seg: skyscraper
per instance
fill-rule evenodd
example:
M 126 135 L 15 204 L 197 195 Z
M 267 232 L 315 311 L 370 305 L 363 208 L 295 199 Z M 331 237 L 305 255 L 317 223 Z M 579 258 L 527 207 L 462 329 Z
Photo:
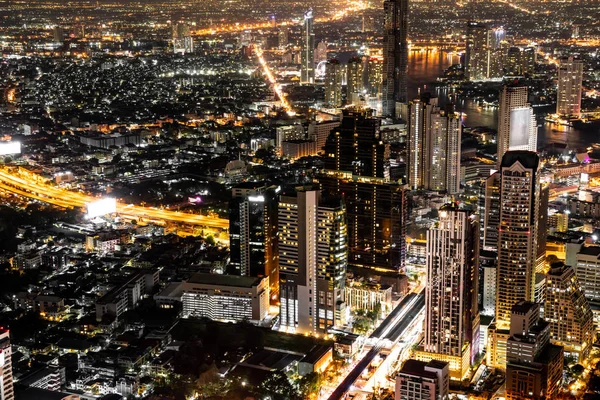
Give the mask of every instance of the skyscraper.
M 380 119 L 372 118 L 368 110 L 345 110 L 341 125 L 331 131 L 325 145 L 324 171 L 318 178 L 323 190 L 344 198 L 347 206 L 349 240 L 349 263 L 357 266 L 382 268 L 395 271 L 403 269 L 405 265 L 406 249 L 406 236 L 407 204 L 404 185 L 390 181 L 388 164 L 389 154 L 389 146 L 382 141 L 380 135 Z
M 471 211 L 460 209 L 454 204 L 447 204 L 439 209 L 439 222 L 427 231 L 427 254 L 426 258 L 427 282 L 425 289 L 425 302 L 424 347 L 417 351 L 416 358 L 425 361 L 433 359 L 448 362 L 450 366 L 450 374 L 453 379 L 462 380 L 467 374 L 479 351 L 479 316 L 477 291 L 478 279 L 479 228 L 476 216 Z
M 563 346 L 566 353 L 574 357 L 580 362 L 588 358 L 594 340 L 595 334 L 593 326 L 593 314 L 589 304 L 580 286 L 573 268 L 562 263 L 552 264 L 550 271 L 546 276 L 546 289 L 544 309 L 544 317 L 551 325 L 551 341 L 555 344 Z
M 550 344 L 550 326 L 547 321 L 540 318 L 539 305 L 528 301 L 520 301 L 511 308 L 510 333 L 507 342 L 506 395 L 507 400 L 540 399 L 552 399 L 557 395 L 562 381 L 564 352 L 561 346 Z
M 582 85 L 583 73 L 583 65 L 582 61 L 571 56 L 561 59 L 558 71 L 557 113 L 557 114 L 567 116 L 579 117 L 581 113 Z
M 347 69 L 347 77 L 346 81 L 347 87 L 347 103 L 353 103 L 352 97 L 357 94 L 362 93 L 365 87 L 364 82 L 364 70 L 365 72 L 363 61 L 360 57 L 354 57 L 348 62 Z
M 341 64 L 338 59 L 335 58 L 328 61 L 326 65 L 325 86 L 325 103 L 334 107 L 340 107 L 342 104 L 342 86 L 345 73 L 344 65 Z
M 383 53 L 384 59 L 383 64 L 383 114 L 389 116 L 395 116 L 396 112 L 396 102 L 405 103 L 408 101 L 407 87 L 408 63 L 408 44 L 407 40 L 408 26 L 408 0 L 384 0 L 384 34 Z
M 232 199 L 229 206 L 230 234 L 230 265 L 232 269 L 231 273 L 247 276 L 260 277 L 268 276 L 271 294 L 278 295 L 279 275 L 277 240 L 277 196 L 280 188 L 276 186 L 268 186 L 252 183 L 245 183 L 232 188 Z
M 465 77 L 470 80 L 481 80 L 487 78 L 488 59 L 487 55 L 488 49 L 488 26 L 474 22 L 469 22 L 467 26 L 465 64 Z
M 301 83 L 310 84 L 314 83 L 315 75 L 315 36 L 313 30 L 313 26 L 314 18 L 312 9 L 308 9 L 304 14 L 301 32 Z
M 433 190 L 453 194 L 460 192 L 460 159 L 462 124 L 459 115 L 454 112 L 453 107 L 449 106 L 443 111 L 437 105 L 437 98 L 424 96 L 420 99 L 416 99 L 409 104 L 408 139 L 408 164 L 407 168 L 408 182 L 411 189 L 422 189 Z
M 281 328 L 290 332 L 322 334 L 335 325 L 337 321 L 344 318 L 343 290 L 347 263 L 347 229 L 345 208 L 339 198 L 322 197 L 319 191 L 299 189 L 294 196 L 280 196 L 278 221 L 280 238 L 279 243 L 280 273 L 280 314 Z
M 535 267 L 538 251 L 538 223 L 540 208 L 539 158 L 536 153 L 525 151 L 509 151 L 503 156 L 499 172 L 500 194 L 499 203 L 500 207 L 498 241 L 498 256 L 495 319 L 488 329 L 488 363 L 491 367 L 504 369 L 506 365 L 506 341 L 509 335 L 511 312 L 513 305 L 523 300 L 530 301 L 534 300 Z
M 0 400 L 14 400 L 13 378 L 11 356 L 12 358 L 12 353 L 10 341 L 9 329 L 0 328 Z
M 505 85 L 500 94 L 497 141 L 498 148 L 497 153 L 497 162 L 499 166 L 505 153 L 510 150 L 525 150 L 534 152 L 537 151 L 537 126 L 532 108 L 528 102 L 528 90 L 526 86 L 514 85 Z

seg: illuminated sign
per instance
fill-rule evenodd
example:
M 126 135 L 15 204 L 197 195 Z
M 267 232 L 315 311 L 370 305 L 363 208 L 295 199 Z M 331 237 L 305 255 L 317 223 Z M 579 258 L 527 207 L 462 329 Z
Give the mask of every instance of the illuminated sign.
M 87 204 L 87 218 L 93 218 L 104 215 L 114 213 L 116 212 L 116 199 L 112 198 L 104 198 Z
M 4 155 L 19 154 L 21 153 L 21 143 L 19 142 L 15 142 L 9 141 L 11 142 L 0 142 L 0 155 Z
M 532 121 L 531 116 L 531 110 L 528 106 L 524 108 L 516 108 L 511 110 L 510 117 L 510 127 L 509 150 L 527 150 L 530 142 L 531 126 Z

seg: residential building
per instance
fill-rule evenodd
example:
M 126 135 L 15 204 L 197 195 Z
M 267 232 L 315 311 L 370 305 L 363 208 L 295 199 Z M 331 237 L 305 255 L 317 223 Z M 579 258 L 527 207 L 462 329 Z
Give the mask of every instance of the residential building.
M 552 265 L 546 277 L 546 291 L 544 307 L 544 319 L 548 321 L 551 327 L 550 336 L 551 342 L 564 348 L 564 352 L 581 362 L 588 358 L 595 336 L 595 332 L 593 324 L 593 313 L 575 274 L 574 268 L 561 263 L 557 263 Z
M 340 63 L 338 59 L 332 58 L 327 62 L 325 71 L 325 103 L 333 107 L 341 107 L 342 103 L 342 87 L 346 72 L 345 70 L 345 66 Z
M 522 300 L 534 301 L 535 269 L 538 251 L 538 228 L 541 188 L 539 181 L 539 158 L 536 153 L 525 151 L 509 151 L 503 157 L 500 169 L 500 215 L 498 241 L 497 285 L 494 323 L 489 326 L 488 335 L 488 363 L 489 367 L 504 369 L 506 365 L 506 344 L 513 305 Z
M 570 56 L 561 59 L 558 69 L 557 112 L 558 115 L 569 116 L 579 118 L 581 114 L 581 110 L 583 70 L 583 64 L 581 59 Z
M 347 261 L 347 233 L 346 210 L 340 198 L 322 196 L 320 191 L 299 188 L 294 195 L 284 195 L 280 196 L 278 222 L 279 230 L 280 292 L 280 324 L 282 329 L 289 332 L 322 334 L 345 319 L 345 307 L 343 301 L 343 294 Z
M 512 307 L 510 327 L 510 336 L 507 340 L 506 394 L 507 400 L 535 399 L 552 399 L 558 394 L 562 381 L 564 353 L 562 347 L 550 343 L 550 324 L 539 317 L 539 304 L 521 300 Z
M 427 231 L 427 256 L 426 260 L 427 280 L 425 287 L 425 312 L 423 348 L 419 348 L 416 353 L 416 358 L 425 361 L 433 359 L 449 362 L 450 378 L 461 381 L 466 377 L 479 352 L 479 328 L 480 322 L 477 293 L 479 269 L 479 230 L 477 218 L 471 211 L 460 209 L 454 204 L 447 204 L 439 209 L 439 221 Z
M 427 362 L 409 359 L 404 364 L 396 377 L 395 388 L 395 400 L 445 400 L 449 398 L 449 368 L 448 363 L 440 361 L 434 360 Z
M 427 94 L 409 103 L 408 133 L 407 146 L 408 162 L 407 171 L 409 187 L 414 190 L 419 189 L 433 190 L 452 194 L 460 192 L 460 168 L 462 123 L 459 116 L 451 106 L 444 110 L 440 110 L 437 99 Z

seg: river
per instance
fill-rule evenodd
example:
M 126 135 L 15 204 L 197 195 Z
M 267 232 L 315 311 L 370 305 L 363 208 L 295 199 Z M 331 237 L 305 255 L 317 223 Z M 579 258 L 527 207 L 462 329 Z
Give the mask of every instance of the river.
M 480 107 L 471 100 L 458 97 L 452 88 L 442 87 L 433 89 L 430 84 L 438 77 L 442 75 L 444 70 L 451 65 L 459 63 L 459 57 L 446 52 L 434 51 L 414 51 L 409 54 L 409 77 L 408 84 L 409 98 L 417 97 L 419 88 L 423 91 L 429 91 L 436 94 L 441 105 L 450 102 L 454 102 L 457 110 L 466 114 L 464 125 L 468 127 L 487 127 L 497 129 L 497 109 Z M 554 125 L 543 120 L 544 115 L 554 110 L 553 106 L 534 108 L 538 119 L 538 148 L 543 148 L 551 143 L 567 144 L 569 149 L 588 147 L 591 143 L 600 142 L 600 132 L 591 132 L 578 130 L 570 127 Z

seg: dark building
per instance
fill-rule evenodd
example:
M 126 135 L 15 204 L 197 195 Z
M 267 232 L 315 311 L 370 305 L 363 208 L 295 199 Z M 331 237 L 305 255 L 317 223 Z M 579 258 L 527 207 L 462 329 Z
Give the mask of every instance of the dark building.
M 407 212 L 407 203 L 404 185 L 389 180 L 389 169 L 387 163 L 389 148 L 380 138 L 380 121 L 370 116 L 367 111 L 353 110 L 344 112 L 344 116 L 340 126 L 332 130 L 325 144 L 325 170 L 319 179 L 322 189 L 326 192 L 343 197 L 346 203 L 348 224 L 349 250 L 349 265 L 384 268 L 390 270 L 401 270 L 405 267 L 406 247 L 405 243 Z
M 406 103 L 408 99 L 407 90 L 408 60 L 408 44 L 407 40 L 408 24 L 408 0 L 386 0 L 384 3 L 384 47 L 383 51 L 384 55 L 383 76 L 383 114 L 395 116 L 395 102 Z
M 266 186 L 260 183 L 245 183 L 232 188 L 232 199 L 229 206 L 230 234 L 230 272 L 238 275 L 257 277 L 269 276 L 269 283 L 272 294 L 278 294 L 279 278 L 279 269 L 277 231 L 277 199 L 279 188 L 275 186 Z

